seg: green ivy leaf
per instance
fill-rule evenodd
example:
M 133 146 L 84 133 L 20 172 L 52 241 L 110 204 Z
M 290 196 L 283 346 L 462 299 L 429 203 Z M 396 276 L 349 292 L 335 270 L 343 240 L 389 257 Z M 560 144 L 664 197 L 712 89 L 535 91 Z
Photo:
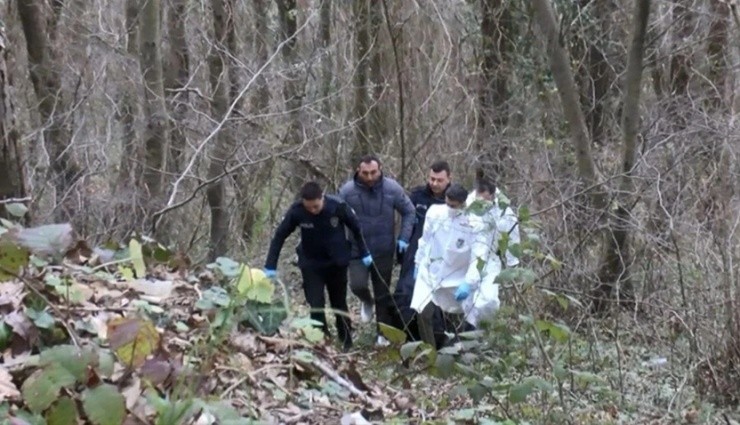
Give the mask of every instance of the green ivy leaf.
M 97 363 L 97 355 L 88 347 L 81 348 L 70 345 L 59 345 L 46 350 L 42 352 L 39 357 L 39 365 L 43 367 L 60 367 L 71 375 L 78 381 L 83 381 L 87 376 L 87 367 Z
M 415 341 L 413 342 L 409 342 L 402 345 L 400 349 L 400 354 L 403 360 L 406 360 L 412 356 L 416 351 L 424 342 L 422 341 Z
M 142 247 L 140 243 L 135 239 L 131 239 L 129 243 L 129 253 L 134 270 L 137 278 L 144 278 L 146 274 L 146 267 L 143 256 Z
M 404 344 L 406 340 L 406 336 L 405 332 L 401 330 L 383 323 L 379 323 L 379 329 L 382 335 L 392 343 L 398 345 Z
M 308 341 L 312 343 L 316 343 L 321 342 L 324 338 L 324 334 L 322 330 L 312 326 L 301 328 L 304 338 Z
M 272 300 L 275 288 L 271 280 L 267 278 L 263 271 L 259 269 L 242 266 L 237 285 L 237 289 L 239 293 L 245 295 L 248 300 L 269 304 Z
M 553 369 L 553 376 L 560 381 L 565 381 L 568 377 L 568 373 L 567 369 L 563 365 L 562 361 L 559 361 L 554 364 Z
M 47 425 L 68 425 L 77 423 L 78 418 L 78 414 L 75 402 L 67 396 L 60 398 L 47 412 L 45 416 L 46 417 Z
M 225 257 L 218 257 L 214 263 L 207 265 L 208 268 L 213 269 L 217 269 L 225 276 L 229 278 L 233 278 L 238 276 L 241 271 L 241 264 L 229 258 Z
M 523 205 L 518 208 L 518 210 L 517 214 L 520 225 L 529 221 L 531 217 L 530 211 L 528 207 L 524 205 Z
M 24 382 L 21 389 L 24 401 L 31 411 L 35 413 L 39 413 L 46 409 L 57 399 L 58 393 L 61 388 L 73 385 L 76 381 L 74 376 L 61 367 L 52 366 L 47 368 L 37 370 L 28 378 Z
M 552 391 L 553 387 L 549 382 L 538 376 L 532 376 L 526 378 L 520 383 L 511 386 L 509 390 L 509 401 L 512 403 L 520 403 L 526 400 L 526 398 L 536 390 L 548 391 Z
M 537 329 L 541 332 L 545 331 L 548 332 L 549 336 L 559 343 L 564 343 L 568 341 L 570 334 L 570 330 L 566 325 L 558 323 L 554 323 L 549 321 L 543 320 L 537 320 L 535 323 Z
M 94 388 L 85 390 L 82 394 L 82 398 L 83 408 L 90 421 L 97 425 L 119 425 L 123 422 L 125 415 L 125 403 L 123 395 L 119 393 L 118 389 L 114 386 L 109 384 L 102 384 Z
M 8 281 L 14 278 L 12 273 L 16 274 L 20 273 L 21 269 L 27 266 L 29 261 L 29 252 L 25 249 L 15 244 L 3 236 L 4 237 L 0 237 L 0 282 Z
M 480 382 L 468 387 L 468 392 L 472 399 L 474 403 L 478 403 L 487 395 L 489 390 L 485 386 L 480 384 Z
M 5 204 L 5 208 L 9 214 L 13 216 L 18 218 L 22 218 L 26 213 L 28 209 L 24 204 L 20 203 L 8 203 L 10 204 Z
M 202 293 L 202 297 L 196 302 L 195 307 L 202 310 L 207 310 L 219 307 L 226 307 L 231 303 L 231 299 L 226 290 L 220 287 L 215 286 L 208 289 Z
M 440 377 L 445 378 L 451 376 L 454 368 L 455 361 L 453 356 L 445 354 L 439 354 L 436 359 L 435 364 L 435 368 Z
M 26 314 L 34 323 L 38 328 L 47 329 L 52 329 L 55 325 L 55 320 L 46 310 L 39 311 L 29 308 L 26 309 Z

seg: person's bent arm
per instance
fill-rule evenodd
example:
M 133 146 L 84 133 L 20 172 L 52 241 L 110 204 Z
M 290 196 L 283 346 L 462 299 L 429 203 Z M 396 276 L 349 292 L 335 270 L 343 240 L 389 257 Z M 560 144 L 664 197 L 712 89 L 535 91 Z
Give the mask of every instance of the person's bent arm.
M 339 206 L 339 216 L 345 226 L 352 232 L 359 251 L 363 257 L 369 254 L 362 232 L 361 225 L 353 209 L 344 203 Z
M 279 255 L 285 241 L 295 229 L 297 226 L 297 221 L 293 210 L 291 207 L 276 230 L 270 245 L 264 269 L 276 271 Z
M 394 189 L 395 193 L 394 200 L 394 209 L 399 212 L 402 218 L 401 223 L 401 227 L 399 235 L 399 239 L 407 243 L 411 240 L 414 224 L 416 220 L 416 211 L 414 205 L 402 187 L 396 183 Z

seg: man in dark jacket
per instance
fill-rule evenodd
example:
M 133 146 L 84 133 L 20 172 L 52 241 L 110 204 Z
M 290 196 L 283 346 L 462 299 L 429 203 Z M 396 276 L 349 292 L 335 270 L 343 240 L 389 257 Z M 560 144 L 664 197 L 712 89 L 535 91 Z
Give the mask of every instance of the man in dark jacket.
M 362 227 L 362 231 L 368 249 L 374 260 L 374 265 L 369 269 L 360 261 L 362 247 L 358 238 L 353 238 L 352 254 L 353 258 L 349 265 L 350 285 L 353 292 L 362 302 L 361 319 L 368 323 L 372 318 L 372 309 L 374 304 L 378 323 L 391 324 L 393 307 L 390 292 L 391 280 L 396 248 L 402 251 L 406 251 L 411 236 L 414 219 L 414 210 L 413 205 L 403 189 L 396 181 L 383 175 L 380 161 L 376 156 L 367 155 L 360 158 L 354 177 L 340 188 L 339 195 L 356 212 Z M 396 240 L 395 217 L 397 211 L 402 216 L 400 234 Z M 387 345 L 387 340 L 381 335 L 377 335 L 377 345 Z M 373 290 L 371 294 L 368 280 L 372 281 Z
M 445 193 L 451 182 L 451 168 L 447 161 L 440 160 L 433 163 L 430 168 L 426 184 L 414 187 L 410 192 L 410 198 L 415 208 L 415 221 L 412 236 L 409 242 L 409 246 L 405 253 L 398 253 L 398 258 L 402 265 L 397 287 L 393 296 L 398 313 L 394 326 L 405 330 L 412 339 L 419 340 L 420 338 L 415 318 L 417 313 L 409 307 L 413 293 L 415 280 L 414 271 L 415 264 L 414 259 L 418 247 L 418 243 L 423 231 L 426 214 L 429 207 L 433 205 L 445 203 Z M 444 339 L 444 325 L 441 311 L 434 311 L 434 327 L 439 346 Z
M 296 249 L 299 259 L 298 263 L 303 279 L 303 286 L 306 299 L 311 309 L 311 318 L 322 324 L 321 329 L 328 335 L 325 313 L 324 287 L 328 292 L 330 305 L 336 312 L 336 324 L 338 335 L 346 351 L 352 346 L 351 329 L 346 298 L 347 292 L 347 269 L 350 259 L 350 243 L 346 237 L 345 225 L 351 231 L 357 241 L 357 250 L 360 254 L 362 266 L 366 268 L 372 264 L 372 259 L 364 243 L 359 222 L 352 209 L 340 199 L 330 196 L 324 196 L 322 188 L 314 181 L 304 184 L 300 192 L 300 200 L 291 206 L 277 229 L 271 242 L 265 265 L 265 273 L 268 278 L 275 278 L 279 254 L 286 239 L 297 227 L 301 227 L 301 241 Z

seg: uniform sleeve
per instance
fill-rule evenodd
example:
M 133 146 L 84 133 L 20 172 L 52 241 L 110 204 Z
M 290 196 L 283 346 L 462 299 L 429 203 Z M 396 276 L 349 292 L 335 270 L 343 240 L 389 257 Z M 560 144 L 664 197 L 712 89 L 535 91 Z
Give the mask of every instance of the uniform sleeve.
M 294 211 L 291 207 L 276 230 L 269 247 L 268 253 L 265 265 L 265 268 L 274 270 L 277 268 L 277 264 L 280 252 L 287 237 L 294 231 L 297 226 L 298 220 Z
M 416 216 L 415 208 L 409 197 L 400 185 L 396 184 L 396 195 L 394 201 L 394 208 L 402 215 L 401 228 L 399 238 L 407 242 L 410 241 Z
M 488 225 L 482 220 L 475 218 L 476 235 L 472 243 L 471 250 L 471 257 L 465 279 L 471 286 L 475 287 L 479 286 L 483 277 L 482 273 L 489 261 L 500 261 L 498 257 L 494 254 L 493 243 L 496 237 L 498 231 L 496 227 Z
M 353 209 L 345 203 L 341 203 L 338 208 L 338 216 L 346 227 L 352 232 L 355 241 L 359 250 L 363 256 L 367 255 L 369 252 L 366 246 L 364 238 L 362 234 L 362 229 L 359 221 Z
M 418 247 L 415 256 L 415 262 L 417 268 L 423 265 L 425 260 L 428 262 L 430 246 L 430 240 L 434 232 L 433 228 L 436 220 L 431 210 L 427 215 L 423 228 L 422 234 L 418 242 Z

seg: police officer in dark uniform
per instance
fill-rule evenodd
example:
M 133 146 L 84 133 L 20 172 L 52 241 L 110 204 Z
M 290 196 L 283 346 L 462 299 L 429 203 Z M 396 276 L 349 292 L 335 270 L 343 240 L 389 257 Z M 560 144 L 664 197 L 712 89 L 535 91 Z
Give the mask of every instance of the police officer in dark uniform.
M 347 292 L 347 269 L 351 255 L 350 243 L 346 236 L 345 226 L 352 232 L 359 247 L 364 265 L 369 267 L 372 263 L 372 259 L 365 245 L 359 222 L 353 210 L 337 197 L 325 196 L 320 185 L 314 182 L 308 182 L 300 190 L 300 199 L 291 206 L 276 231 L 270 245 L 264 271 L 268 278 L 275 278 L 279 255 L 286 238 L 299 226 L 301 230 L 301 240 L 296 250 L 298 257 L 298 264 L 302 274 L 305 297 L 311 309 L 311 318 L 322 324 L 321 329 L 328 335 L 324 310 L 325 306 L 324 289 L 328 292 L 331 307 L 336 311 L 336 325 L 339 337 L 346 351 L 352 346 L 351 329 L 346 298 Z
M 411 190 L 409 196 L 415 208 L 416 218 L 408 248 L 405 253 L 397 253 L 399 262 L 402 264 L 398 283 L 393 296 L 399 317 L 395 318 L 397 322 L 393 324 L 399 326 L 407 332 L 412 339 L 420 340 L 415 321 L 416 314 L 410 307 L 411 298 L 413 294 L 415 279 L 414 270 L 415 266 L 414 259 L 418 246 L 418 242 L 421 237 L 428 208 L 433 204 L 445 204 L 445 193 L 451 182 L 451 169 L 448 162 L 441 160 L 433 163 L 430 168 L 426 184 L 415 187 Z M 436 311 L 434 315 L 435 332 L 438 336 L 438 345 L 441 345 L 444 339 L 444 326 L 441 311 Z

